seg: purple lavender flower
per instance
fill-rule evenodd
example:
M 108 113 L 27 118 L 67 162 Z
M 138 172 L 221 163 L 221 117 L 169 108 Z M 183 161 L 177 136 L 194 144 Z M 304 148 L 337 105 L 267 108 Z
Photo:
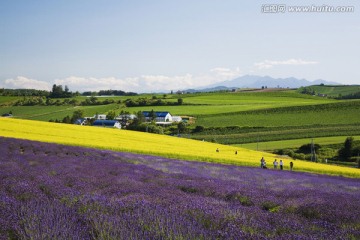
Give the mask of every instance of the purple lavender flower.
M 159 157 L 107 151 L 5 138 L 0 138 L 0 239 L 330 239 L 360 239 L 360 180 L 303 173 L 269 171 L 253 168 L 167 159 Z

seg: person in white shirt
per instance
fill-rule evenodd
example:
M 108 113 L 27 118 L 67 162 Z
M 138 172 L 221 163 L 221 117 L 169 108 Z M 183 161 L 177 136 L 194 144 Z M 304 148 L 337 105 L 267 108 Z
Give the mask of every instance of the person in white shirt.
M 274 169 L 277 169 L 278 163 L 276 158 L 273 163 L 274 167 Z

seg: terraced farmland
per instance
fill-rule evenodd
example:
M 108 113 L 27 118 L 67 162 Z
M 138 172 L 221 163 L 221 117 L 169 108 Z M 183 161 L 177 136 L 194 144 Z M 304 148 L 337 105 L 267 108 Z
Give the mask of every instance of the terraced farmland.
M 127 97 L 109 97 L 116 101 L 121 100 L 123 104 L 114 104 L 90 106 L 38 106 L 26 107 L 4 106 L 0 108 L 3 113 L 12 112 L 16 118 L 46 121 L 53 119 L 62 119 L 67 115 L 71 116 L 73 112 L 78 109 L 84 110 L 86 116 L 92 116 L 97 113 L 104 114 L 113 109 L 117 114 L 122 110 L 130 112 L 147 111 L 151 110 L 158 111 L 168 111 L 173 115 L 181 115 L 192 116 L 196 118 L 195 125 L 188 126 L 191 130 L 198 126 L 202 126 L 207 130 L 203 132 L 191 133 L 190 138 L 199 140 L 214 141 L 224 144 L 240 144 L 256 142 L 322 137 L 360 135 L 360 100 L 343 101 L 297 93 L 294 89 L 270 92 L 234 92 L 187 94 L 166 94 L 164 101 L 175 102 L 179 98 L 183 99 L 184 104 L 175 106 L 157 106 L 125 107 L 124 102 L 127 98 L 135 100 L 139 98 L 146 98 L 151 99 L 153 95 L 142 95 Z M 234 126 L 240 128 L 236 130 L 225 129 Z M 157 98 L 163 98 L 162 94 L 153 96 Z M 218 131 L 209 128 L 224 128 Z M 79 99 L 85 99 L 85 97 L 80 97 Z
M 347 136 L 338 136 L 334 137 L 329 137 L 311 138 L 307 138 L 290 140 L 272 141 L 256 143 L 248 143 L 236 145 L 237 146 L 249 149 L 256 150 L 266 151 L 278 149 L 289 148 L 296 148 L 302 145 L 311 143 L 312 139 L 316 144 L 324 145 L 337 144 L 343 144 Z M 354 140 L 360 140 L 360 136 L 353 136 Z

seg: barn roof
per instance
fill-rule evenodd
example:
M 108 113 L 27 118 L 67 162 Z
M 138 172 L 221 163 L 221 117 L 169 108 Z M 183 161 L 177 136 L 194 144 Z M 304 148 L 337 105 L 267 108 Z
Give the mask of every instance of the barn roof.
M 167 114 L 171 114 L 168 112 L 155 112 L 156 117 L 166 117 Z M 145 118 L 146 117 L 150 117 L 150 113 L 152 112 L 148 111 L 144 111 L 142 112 Z
M 119 121 L 113 120 L 96 120 L 95 122 L 94 120 L 93 126 L 113 126 Z

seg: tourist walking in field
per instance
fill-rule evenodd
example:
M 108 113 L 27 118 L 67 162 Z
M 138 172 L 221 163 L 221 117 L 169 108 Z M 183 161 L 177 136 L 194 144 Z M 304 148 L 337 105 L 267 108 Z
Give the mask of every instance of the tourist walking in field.
M 283 170 L 283 161 L 281 159 L 279 163 L 280 167 L 280 170 Z
M 290 162 L 290 171 L 294 170 L 293 169 L 293 162 Z
M 276 158 L 273 163 L 274 167 L 274 169 L 277 169 L 278 163 Z
M 260 167 L 263 168 L 264 166 L 264 160 L 265 162 L 264 157 L 262 157 L 260 161 L 261 163 Z
M 264 158 L 263 164 L 263 168 L 266 169 L 267 169 L 266 164 L 266 162 Z
M 216 152 L 219 152 L 219 149 L 217 147 Z

